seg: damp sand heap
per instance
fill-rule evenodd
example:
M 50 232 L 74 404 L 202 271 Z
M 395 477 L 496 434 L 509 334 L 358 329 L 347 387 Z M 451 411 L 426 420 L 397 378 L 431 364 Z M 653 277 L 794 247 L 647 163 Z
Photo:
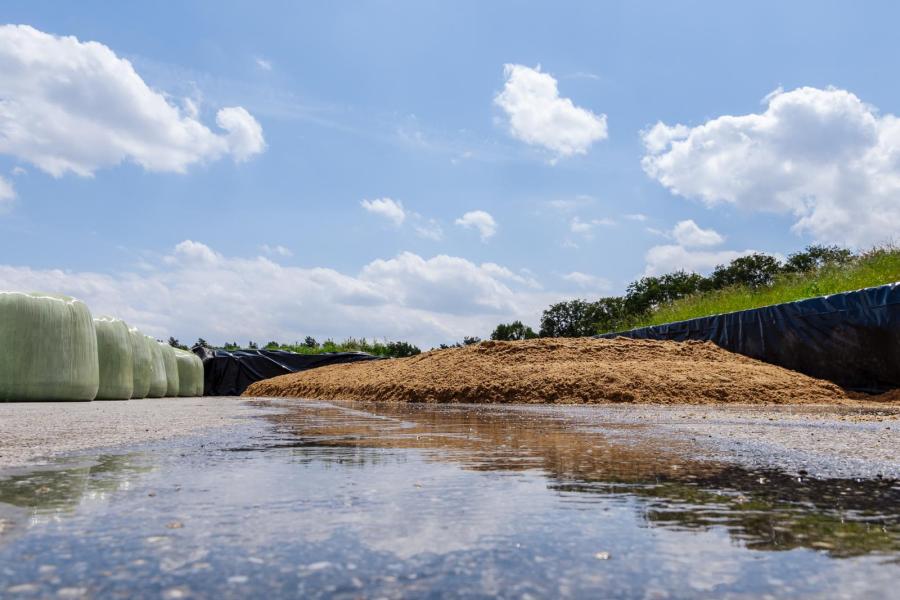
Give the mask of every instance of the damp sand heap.
M 724 403 L 765 404 L 835 404 L 856 403 L 849 394 L 834 384 L 724 350 L 709 342 L 674 342 L 624 339 L 557 338 L 510 342 L 484 342 L 466 347 L 432 351 L 408 358 L 334 365 L 260 381 L 250 386 L 243 395 L 362 401 L 474 403 L 621 403 L 705 404 Z

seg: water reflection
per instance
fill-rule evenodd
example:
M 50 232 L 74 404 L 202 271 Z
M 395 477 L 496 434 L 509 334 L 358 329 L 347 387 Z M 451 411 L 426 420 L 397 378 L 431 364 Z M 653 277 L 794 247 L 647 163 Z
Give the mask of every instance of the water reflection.
M 61 512 L 71 512 L 87 497 L 103 496 L 109 493 L 127 488 L 131 479 L 139 474 L 151 471 L 152 467 L 144 465 L 135 454 L 105 455 L 62 468 L 51 466 L 20 475 L 13 475 L 0 480 L 0 503 L 26 509 L 34 515 Z
M 597 423 L 581 422 L 564 410 L 358 404 L 345 405 L 305 403 L 292 407 L 286 414 L 270 416 L 284 435 L 261 447 L 294 447 L 303 461 L 339 461 L 342 466 L 363 466 L 386 456 L 365 449 L 405 448 L 423 450 L 430 460 L 451 462 L 473 471 L 507 471 L 540 470 L 549 481 L 548 487 L 572 502 L 590 502 L 592 497 L 627 495 L 640 498 L 641 517 L 647 525 L 679 530 L 706 530 L 719 526 L 750 550 L 780 551 L 801 548 L 816 549 L 836 558 L 878 553 L 894 555 L 900 551 L 900 484 L 894 480 L 815 479 L 774 470 L 750 470 L 723 463 L 685 459 L 692 454 L 689 442 L 666 440 L 649 435 L 639 426 L 597 428 Z M 317 448 L 357 449 L 356 453 L 312 452 Z

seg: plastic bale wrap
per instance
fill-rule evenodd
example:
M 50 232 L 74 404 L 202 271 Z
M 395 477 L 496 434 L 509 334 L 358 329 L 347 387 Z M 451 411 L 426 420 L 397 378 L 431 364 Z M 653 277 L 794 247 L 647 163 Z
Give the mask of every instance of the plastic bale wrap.
M 204 394 L 204 380 L 205 376 L 203 362 L 200 357 L 195 354 L 191 353 L 195 371 L 196 369 L 196 379 L 194 395 L 201 398 Z
M 97 339 L 97 348 L 99 363 L 99 388 L 96 396 L 96 400 L 127 400 L 131 398 L 134 384 L 133 375 L 133 354 L 131 337 L 128 326 L 122 320 L 111 317 L 99 317 L 94 319 Z
M 197 396 L 197 387 L 198 373 L 195 361 L 196 357 L 193 353 L 179 349 L 175 349 L 175 354 L 178 368 L 179 380 L 179 396 L 184 397 Z
M 164 358 L 163 353 L 163 349 L 159 343 L 151 337 L 147 336 L 146 341 L 150 351 L 151 361 L 151 376 L 148 397 L 153 398 L 160 398 L 165 397 L 167 393 L 168 383 Z
M 166 397 L 178 397 L 180 389 L 178 368 L 174 348 L 167 343 L 157 342 L 162 351 L 167 381 Z
M 0 400 L 15 401 L 33 400 L 80 401 L 95 399 L 99 384 L 99 374 L 96 333 L 91 313 L 83 302 L 69 297 L 36 293 L 0 292 Z
M 151 350 L 146 337 L 136 328 L 131 327 L 129 330 L 131 340 L 133 359 L 133 386 L 132 399 L 138 399 L 146 398 L 150 392 L 152 363 Z

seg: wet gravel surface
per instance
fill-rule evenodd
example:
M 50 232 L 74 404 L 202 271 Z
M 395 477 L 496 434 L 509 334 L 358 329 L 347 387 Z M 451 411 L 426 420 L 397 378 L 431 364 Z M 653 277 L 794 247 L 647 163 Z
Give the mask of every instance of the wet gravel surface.
M 138 443 L 171 438 L 212 428 L 220 429 L 234 425 L 237 419 L 255 414 L 258 409 L 238 398 L 205 397 L 201 398 L 169 398 L 120 401 L 19 403 L 0 403 L 0 468 L 25 465 L 45 458 L 90 448 Z
M 279 401 L 246 404 L 248 418 L 230 419 L 226 427 L 65 454 L 36 467 L 23 465 L 0 472 L 0 597 L 206 598 L 259 597 L 393 597 L 891 598 L 900 573 L 900 486 L 889 470 L 896 468 L 895 414 L 829 414 L 815 408 L 796 414 L 739 409 L 710 412 L 689 408 L 412 406 Z M 842 463 L 826 441 L 855 440 L 850 463 Z M 866 468 L 882 477 L 863 475 Z

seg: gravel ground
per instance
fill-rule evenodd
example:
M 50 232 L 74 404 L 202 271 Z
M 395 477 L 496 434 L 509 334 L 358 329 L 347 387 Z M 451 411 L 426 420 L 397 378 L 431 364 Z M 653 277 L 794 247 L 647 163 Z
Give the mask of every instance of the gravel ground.
M 165 439 L 199 432 L 204 429 L 228 427 L 238 418 L 259 414 L 261 410 L 240 398 L 222 397 L 174 398 L 117 401 L 28 403 L 0 403 L 0 468 L 21 466 L 58 455 L 93 448 L 124 445 Z
M 754 405 L 702 406 L 593 405 L 576 407 L 522 407 L 522 410 L 546 411 L 551 414 L 561 409 L 581 427 L 596 428 L 631 443 L 641 436 L 665 437 L 692 442 L 698 449 L 694 458 L 722 460 L 746 467 L 775 468 L 816 477 L 882 477 L 900 478 L 900 409 L 896 405 L 879 407 L 815 406 L 758 406 Z
M 723 460 L 756 467 L 774 467 L 818 477 L 900 477 L 900 409 L 893 405 L 880 408 L 853 408 L 841 406 L 715 406 L 603 405 L 578 406 L 538 405 L 478 405 L 479 410 L 526 411 L 569 419 L 580 428 L 599 430 L 626 443 L 639 443 L 643 436 L 670 438 L 691 442 L 699 458 Z M 58 403 L 0 403 L 0 469 L 35 464 L 58 455 L 95 448 L 122 446 L 171 438 L 238 424 L 236 419 L 261 415 L 272 409 L 286 409 L 302 400 L 266 399 L 261 403 L 247 398 L 209 397 L 135 400 L 124 402 Z

